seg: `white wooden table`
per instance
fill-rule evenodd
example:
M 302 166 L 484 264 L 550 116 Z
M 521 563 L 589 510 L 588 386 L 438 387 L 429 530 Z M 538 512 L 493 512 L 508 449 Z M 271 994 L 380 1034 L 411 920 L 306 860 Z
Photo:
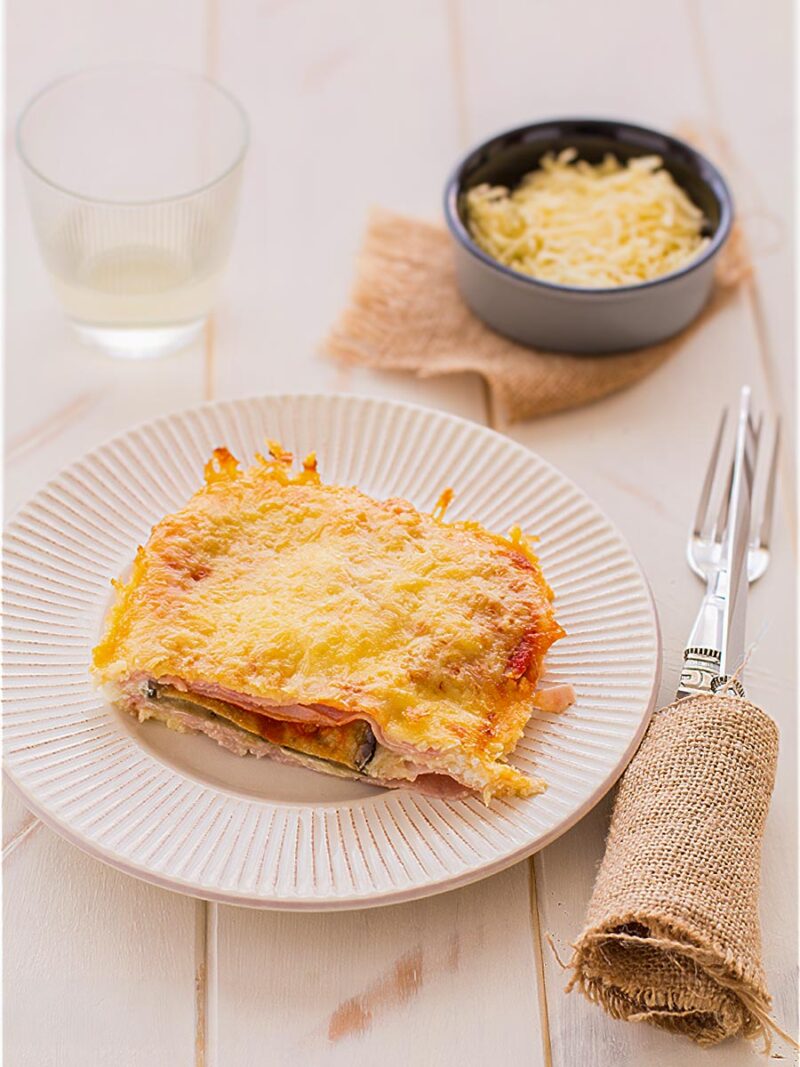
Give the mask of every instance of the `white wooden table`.
M 274 391 L 346 390 L 413 400 L 495 424 L 481 380 L 467 375 L 429 381 L 337 369 L 314 355 L 319 342 L 345 300 L 367 209 L 373 202 L 436 219 L 444 177 L 462 149 L 493 130 L 540 117 L 574 113 L 620 116 L 671 129 L 687 123 L 719 135 L 718 159 L 733 181 L 757 256 L 754 282 L 662 369 L 633 390 L 584 410 L 502 430 L 557 464 L 601 504 L 631 541 L 653 585 L 664 635 L 663 700 L 674 690 L 682 646 L 701 591 L 683 561 L 683 537 L 720 404 L 749 380 L 758 401 L 792 421 L 794 381 L 791 262 L 791 0 L 691 0 L 661 4 L 629 0 L 396 0 L 145 0 L 114 4 L 96 0 L 8 0 L 8 112 L 13 120 L 29 95 L 59 73 L 102 62 L 146 59 L 206 72 L 230 87 L 251 114 L 253 132 L 238 235 L 221 305 L 202 343 L 162 362 L 125 365 L 82 348 L 63 322 L 40 263 L 8 133 L 7 510 L 12 510 L 64 464 L 133 422 L 204 399 Z M 741 1042 L 705 1053 L 645 1026 L 614 1023 L 576 994 L 564 996 L 564 977 L 545 940 L 549 933 L 564 956 L 581 926 L 608 819 L 607 801 L 537 857 L 474 886 L 417 903 L 359 913 L 306 915 L 249 911 L 180 897 L 128 878 L 83 855 L 38 823 L 9 788 L 4 803 L 5 1062 L 16 1067 L 328 1065 L 464 1065 L 511 1062 L 529 1067 L 755 1064 L 760 1058 Z M 796 1034 L 795 747 L 792 454 L 785 450 L 773 567 L 751 594 L 751 635 L 766 627 L 748 673 L 749 692 L 777 717 L 783 734 L 778 781 L 765 839 L 762 905 L 765 962 L 779 1022 Z

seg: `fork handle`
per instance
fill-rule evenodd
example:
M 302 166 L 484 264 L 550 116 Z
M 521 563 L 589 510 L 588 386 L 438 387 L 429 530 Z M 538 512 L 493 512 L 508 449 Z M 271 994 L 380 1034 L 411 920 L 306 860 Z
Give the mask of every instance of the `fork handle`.
M 713 691 L 712 682 L 719 677 L 720 667 L 720 655 L 719 651 L 709 648 L 690 646 L 684 650 L 684 661 L 676 694 L 677 699 L 689 696 L 703 694 L 709 694 Z
M 689 646 L 684 652 L 684 662 L 676 695 L 676 699 L 703 694 L 715 694 L 721 690 L 745 699 L 745 690 L 738 678 L 720 674 L 720 655 L 716 650 Z
M 721 653 L 724 631 L 724 616 L 727 593 L 725 572 L 719 571 L 711 575 L 684 653 L 684 662 L 677 691 L 677 698 L 704 693 L 709 694 L 715 692 L 729 679 L 721 677 Z M 737 680 L 729 683 L 742 696 L 743 690 Z

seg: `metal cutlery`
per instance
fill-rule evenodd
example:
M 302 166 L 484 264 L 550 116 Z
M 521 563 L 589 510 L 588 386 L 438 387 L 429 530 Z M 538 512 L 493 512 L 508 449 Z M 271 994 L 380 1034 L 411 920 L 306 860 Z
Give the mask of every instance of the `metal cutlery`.
M 745 656 L 747 587 L 765 573 L 769 562 L 769 545 L 774 511 L 780 429 L 776 422 L 761 508 L 753 522 L 755 481 L 764 420 L 752 416 L 750 388 L 744 387 L 741 392 L 732 458 L 725 463 L 722 458 L 728 411 L 723 411 L 687 545 L 687 556 L 691 569 L 706 582 L 706 591 L 684 653 L 684 664 L 677 693 L 678 697 L 714 692 L 724 687 L 742 697 L 745 693 L 740 678 Z M 713 508 L 711 503 L 718 497 L 720 502 Z

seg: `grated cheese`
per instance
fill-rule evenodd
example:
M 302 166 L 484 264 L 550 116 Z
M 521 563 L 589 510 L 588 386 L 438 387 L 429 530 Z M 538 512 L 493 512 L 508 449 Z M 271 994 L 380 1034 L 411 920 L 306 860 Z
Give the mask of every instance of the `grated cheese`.
M 598 165 L 577 159 L 577 151 L 570 147 L 559 154 L 547 153 L 540 161 L 540 168 L 525 175 L 515 190 L 483 183 L 466 192 L 466 220 L 471 235 L 480 248 L 501 263 L 517 271 L 558 284 L 591 288 L 615 287 L 645 282 L 679 269 L 701 252 L 710 239 L 702 235 L 704 216 L 655 155 L 633 158 L 624 165 L 610 153 Z

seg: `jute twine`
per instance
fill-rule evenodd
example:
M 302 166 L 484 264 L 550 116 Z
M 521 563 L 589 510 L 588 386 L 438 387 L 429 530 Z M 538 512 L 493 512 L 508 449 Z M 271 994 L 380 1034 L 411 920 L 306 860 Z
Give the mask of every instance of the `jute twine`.
M 758 909 L 761 841 L 774 782 L 779 736 L 774 722 L 759 708 L 738 696 L 695 696 L 667 706 L 655 716 L 641 746 L 621 780 L 615 800 L 605 852 L 589 907 L 585 929 L 575 944 L 568 990 L 576 986 L 615 1018 L 649 1023 L 710 1046 L 730 1037 L 762 1038 L 768 1047 L 770 1030 L 778 1029 L 769 1017 L 770 1001 L 762 965 Z
M 371 215 L 357 264 L 356 279 L 350 302 L 322 346 L 322 352 L 343 362 L 388 370 L 405 370 L 422 377 L 465 371 L 477 372 L 486 380 L 500 415 L 510 422 L 553 413 L 597 400 L 637 382 L 658 368 L 728 300 L 734 287 L 750 274 L 751 266 L 741 231 L 735 228 L 719 258 L 714 295 L 702 313 L 686 331 L 662 344 L 633 352 L 592 357 L 538 351 L 513 342 L 487 328 L 464 304 L 457 290 L 451 241 L 442 227 L 377 208 Z

